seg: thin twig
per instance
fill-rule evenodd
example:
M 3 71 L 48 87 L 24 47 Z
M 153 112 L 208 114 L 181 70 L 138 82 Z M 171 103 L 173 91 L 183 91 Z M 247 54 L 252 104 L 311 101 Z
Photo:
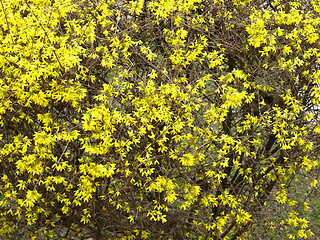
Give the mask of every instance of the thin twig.
M 56 167 L 59 163 L 68 146 L 70 142 L 68 142 L 65 147 L 57 162 L 53 169 L 53 171 L 54 171 Z
M 14 43 L 14 42 L 11 31 L 10 30 L 10 26 L 8 21 L 7 14 L 4 7 L 3 2 L 4 1 L 0 0 L 1 2 L 2 8 L 5 16 L 6 24 L 7 22 L 8 31 L 10 32 L 11 40 L 12 38 L 12 43 Z
M 55 56 L 55 57 L 59 64 L 61 69 L 62 69 L 63 73 L 67 72 L 65 70 L 65 69 L 61 63 L 60 60 L 57 55 L 56 50 L 49 37 L 46 30 L 45 29 L 41 23 L 41 22 L 38 18 L 33 12 L 30 6 L 27 2 L 26 0 L 25 2 L 27 6 L 28 6 L 31 11 L 31 12 L 38 22 L 40 26 L 44 32 L 45 35 L 48 41 L 51 45 L 52 47 L 53 45 L 53 53 Z

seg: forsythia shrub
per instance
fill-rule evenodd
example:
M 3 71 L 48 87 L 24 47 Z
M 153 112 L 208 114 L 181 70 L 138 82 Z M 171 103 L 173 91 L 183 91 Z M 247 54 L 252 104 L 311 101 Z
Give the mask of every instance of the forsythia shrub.
M 320 101 L 320 47 L 319 42 L 320 2 L 316 0 L 269 1 L 237 0 L 130 0 L 0 0 L 0 239 L 233 239 L 248 238 L 252 227 L 263 222 L 263 208 L 273 201 L 290 206 L 292 211 L 284 214 L 283 229 L 293 226 L 296 231 L 289 236 L 295 238 L 308 238 L 312 236 L 307 220 L 299 216 L 297 205 L 291 198 L 288 185 L 299 171 L 311 171 L 318 163 L 320 125 L 318 112 Z M 317 186 L 317 179 L 311 179 L 311 188 Z

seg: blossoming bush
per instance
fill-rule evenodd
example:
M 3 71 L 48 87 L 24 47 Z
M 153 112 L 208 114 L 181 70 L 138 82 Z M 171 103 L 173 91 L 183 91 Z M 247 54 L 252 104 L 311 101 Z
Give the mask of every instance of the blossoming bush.
M 320 6 L 318 1 L 188 0 L 119 1 L 113 0 L 0 0 L 0 221 L 0 237 L 7 239 L 237 239 L 249 237 L 251 228 L 263 222 L 261 214 L 272 198 L 293 210 L 284 213 L 283 228 L 293 227 L 295 231 L 291 238 L 308 238 L 312 236 L 307 220 L 299 216 L 296 201 L 290 199 L 288 182 L 293 181 L 300 170 L 309 171 L 316 168 L 320 130 L 318 111 L 320 100 L 320 50 L 319 46 Z M 318 181 L 312 178 L 308 187 L 315 187 Z

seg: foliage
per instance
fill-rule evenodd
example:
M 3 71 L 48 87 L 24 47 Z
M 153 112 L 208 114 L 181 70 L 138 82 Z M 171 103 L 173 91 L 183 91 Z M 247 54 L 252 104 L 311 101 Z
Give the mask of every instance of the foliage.
M 295 201 L 290 198 L 290 184 L 300 170 L 309 171 L 316 167 L 319 142 L 318 106 L 320 102 L 319 36 L 320 4 L 317 0 L 272 1 L 234 0 L 155 0 L 151 1 L 79 0 L 0 0 L 0 128 L 1 133 L 0 150 L 1 183 L 0 194 L 0 236 L 9 239 L 77 239 L 87 237 L 98 239 L 237 239 L 243 236 L 249 237 L 251 228 L 262 223 L 260 214 L 272 199 L 290 209 L 283 223 L 284 227 L 294 228 L 291 238 L 307 238 L 312 236 L 307 220 L 294 211 Z M 310 186 L 315 187 L 318 181 L 311 179 Z

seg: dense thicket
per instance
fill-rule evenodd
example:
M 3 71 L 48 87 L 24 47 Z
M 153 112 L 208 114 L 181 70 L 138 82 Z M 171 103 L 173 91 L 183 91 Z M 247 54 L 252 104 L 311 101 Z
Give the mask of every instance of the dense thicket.
M 299 216 L 299 204 L 290 198 L 289 185 L 300 170 L 309 171 L 317 166 L 319 147 L 318 107 L 320 98 L 319 40 L 320 6 L 318 1 L 242 0 L 155 0 L 151 1 L 79 0 L 0 0 L 0 190 L 0 237 L 6 239 L 80 239 L 84 238 L 105 239 L 237 239 L 249 237 L 251 228 L 258 224 L 273 225 L 263 214 L 268 201 L 288 205 L 293 210 L 284 214 L 283 229 L 290 229 L 291 238 L 307 238 L 312 236 L 307 220 Z M 309 188 L 317 186 L 317 180 L 311 180 Z

